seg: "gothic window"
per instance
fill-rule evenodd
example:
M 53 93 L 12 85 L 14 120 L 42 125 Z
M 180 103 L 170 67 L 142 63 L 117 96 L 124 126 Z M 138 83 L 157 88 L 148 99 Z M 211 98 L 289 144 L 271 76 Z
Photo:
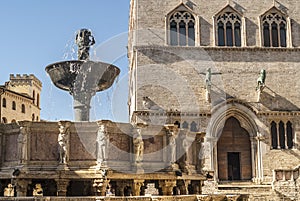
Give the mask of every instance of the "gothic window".
M 2 101 L 2 107 L 6 108 L 6 98 L 3 98 Z
M 285 133 L 284 124 L 281 120 L 279 123 L 279 139 L 280 147 L 281 149 L 285 149 Z
M 40 100 L 39 101 L 40 97 L 38 93 L 37 95 L 37 105 L 39 108 Z
M 33 104 L 35 104 L 35 90 L 33 90 L 33 97 L 32 95 L 33 100 Z
M 186 11 L 177 11 L 171 15 L 169 19 L 170 41 L 170 45 L 177 46 L 195 46 L 195 20 L 194 16 L 190 13 Z
M 188 124 L 185 120 L 182 125 L 182 128 L 187 129 L 188 128 Z
M 12 103 L 12 110 L 16 110 L 16 102 L 14 100 Z
M 195 132 L 197 132 L 198 131 L 197 126 L 197 124 L 193 121 L 191 124 L 190 131 Z
M 36 115 L 32 114 L 32 121 L 35 121 L 35 116 Z
M 288 149 L 294 148 L 293 147 L 293 133 L 292 124 L 289 120 L 287 123 L 286 129 L 287 139 L 287 145 Z
M 281 121 L 278 123 L 277 123 L 273 121 L 271 123 L 271 145 L 272 149 L 292 149 L 293 147 L 293 136 L 294 138 L 293 132 L 292 123 L 289 121 L 285 123 L 282 121 Z
M 273 121 L 272 120 L 271 127 L 271 135 L 272 143 L 271 145 L 273 149 L 277 149 L 278 144 L 276 143 L 278 142 L 277 137 L 277 127 L 275 122 Z
M 176 124 L 179 129 L 180 127 L 180 122 L 179 121 L 175 121 L 174 124 L 175 126 Z
M 272 12 L 268 12 L 268 13 L 262 16 L 262 26 L 263 34 L 262 32 L 263 40 L 263 46 L 268 47 L 286 47 L 287 45 L 287 41 L 286 37 L 287 33 L 287 21 L 285 16 L 274 10 Z
M 241 18 L 239 15 L 234 12 L 227 11 L 229 12 L 223 12 L 219 15 L 217 17 L 217 28 L 218 46 L 235 46 L 240 47 L 241 45 L 241 24 L 242 26 Z
M 23 103 L 21 107 L 21 112 L 24 113 L 25 113 L 25 105 Z

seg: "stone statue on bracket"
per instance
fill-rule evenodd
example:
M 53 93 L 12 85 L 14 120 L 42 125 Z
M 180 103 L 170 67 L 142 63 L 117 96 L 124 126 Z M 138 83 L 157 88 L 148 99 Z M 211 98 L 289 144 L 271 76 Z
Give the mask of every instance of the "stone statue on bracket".
M 265 68 L 264 70 L 263 68 L 260 72 L 259 78 L 257 80 L 257 85 L 256 90 L 262 91 L 265 86 L 266 72 Z
M 71 124 L 70 122 L 60 121 L 59 123 L 58 121 L 59 129 L 58 141 L 59 147 L 59 163 L 62 164 L 67 164 L 68 156 L 69 155 L 68 151 L 69 141 L 69 137 L 70 133 L 69 128 Z
M 107 160 L 107 152 L 109 140 L 108 134 L 105 128 L 105 125 L 100 123 L 99 122 L 99 126 L 97 134 L 97 141 L 96 139 L 97 145 L 97 162 L 98 166 L 104 165 L 103 164 L 103 162 Z

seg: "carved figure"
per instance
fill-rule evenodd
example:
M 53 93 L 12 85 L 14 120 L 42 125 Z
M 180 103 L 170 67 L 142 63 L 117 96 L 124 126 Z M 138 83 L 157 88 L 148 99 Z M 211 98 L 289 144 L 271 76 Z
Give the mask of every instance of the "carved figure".
M 266 74 L 266 70 L 262 69 L 260 72 L 259 78 L 257 80 L 257 85 L 256 90 L 262 90 L 262 89 L 265 85 Z
M 4 190 L 4 196 L 7 197 L 14 197 L 14 188 L 12 184 L 8 184 L 8 185 Z
M 143 98 L 143 102 L 142 102 L 145 109 L 153 110 L 157 110 L 161 111 L 164 110 L 153 101 L 148 97 L 146 96 L 144 97 Z
M 176 161 L 176 136 L 174 131 L 170 131 L 169 139 L 170 153 L 170 163 L 174 164 Z
M 135 158 L 135 162 L 141 162 L 143 160 L 144 144 L 141 133 L 141 129 L 139 127 L 137 133 L 139 134 L 136 134 L 133 140 L 134 148 Z
M 68 151 L 69 133 L 69 128 L 70 124 L 68 123 L 67 122 L 64 126 L 61 121 L 60 123 L 59 121 L 59 132 L 60 132 L 58 136 L 59 152 L 59 162 L 63 164 L 65 164 L 67 163 Z
M 108 160 L 107 159 L 107 152 L 108 140 L 107 132 L 105 130 L 105 126 L 101 124 L 99 127 L 97 134 L 97 163 L 100 164 L 104 161 Z
M 76 35 L 76 39 L 75 41 L 78 46 L 78 59 L 81 60 L 89 60 L 89 54 L 90 46 L 94 45 L 95 44 L 95 40 L 93 36 L 92 35 L 91 31 L 87 29 L 80 29 Z
M 191 144 L 186 135 L 182 141 L 182 146 L 185 152 L 184 157 L 185 155 L 185 162 L 187 165 L 188 161 L 188 151 Z
M 36 184 L 34 189 L 33 190 L 33 196 L 43 196 L 43 190 L 41 184 Z
M 17 141 L 18 141 L 18 157 L 20 161 L 20 163 L 24 163 L 25 160 L 27 160 L 27 129 L 24 127 L 20 127 L 20 133 L 19 133 Z

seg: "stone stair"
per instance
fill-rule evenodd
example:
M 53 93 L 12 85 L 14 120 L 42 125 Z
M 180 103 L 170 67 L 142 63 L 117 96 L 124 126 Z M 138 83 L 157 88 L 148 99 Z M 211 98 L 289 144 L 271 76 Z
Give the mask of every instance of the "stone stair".
M 247 181 L 246 182 L 242 181 L 243 182 L 225 182 L 219 183 L 217 189 L 218 187 L 217 193 L 221 194 L 232 195 L 244 195 L 244 200 L 248 201 L 264 199 L 269 200 L 268 198 L 273 197 L 274 192 L 271 185 L 262 185 L 254 184 L 253 182 Z
M 296 149 L 292 149 L 290 150 L 271 150 L 263 156 L 263 160 L 264 176 L 266 182 L 271 183 L 272 181 L 273 176 L 273 172 L 271 172 L 275 169 L 293 169 L 299 165 L 300 163 L 300 151 Z

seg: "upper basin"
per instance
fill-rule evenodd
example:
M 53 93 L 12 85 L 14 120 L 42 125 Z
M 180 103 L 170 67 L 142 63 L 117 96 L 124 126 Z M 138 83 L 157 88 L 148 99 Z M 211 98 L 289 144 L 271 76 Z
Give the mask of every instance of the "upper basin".
M 114 65 L 102 62 L 95 61 L 75 60 L 68 61 L 64 61 L 55 63 L 48 65 L 45 69 L 55 86 L 59 88 L 70 92 L 77 91 L 92 91 L 96 92 L 98 91 L 102 91 L 109 88 L 113 83 L 115 79 L 120 73 L 120 69 Z

